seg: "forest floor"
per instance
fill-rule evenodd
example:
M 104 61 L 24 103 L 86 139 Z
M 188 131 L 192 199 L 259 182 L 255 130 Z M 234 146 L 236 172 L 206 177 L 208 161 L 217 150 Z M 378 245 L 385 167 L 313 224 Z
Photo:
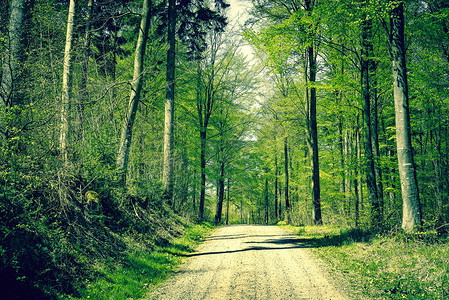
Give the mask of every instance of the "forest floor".
M 149 294 L 145 299 L 347 299 L 347 293 L 344 289 L 344 285 L 332 279 L 321 260 L 314 255 L 310 249 L 313 245 L 302 242 L 298 237 L 277 226 L 238 225 L 221 227 L 213 232 L 195 253 L 187 254 L 189 258 L 176 274 Z

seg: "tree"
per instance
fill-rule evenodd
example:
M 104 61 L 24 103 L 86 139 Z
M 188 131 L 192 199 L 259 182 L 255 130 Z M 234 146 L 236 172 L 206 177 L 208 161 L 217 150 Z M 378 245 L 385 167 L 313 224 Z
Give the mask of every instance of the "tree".
M 69 123 L 69 109 L 72 98 L 72 43 L 74 34 L 73 30 L 74 28 L 75 6 L 75 0 L 70 0 L 67 25 L 66 43 L 65 45 L 64 60 L 63 81 L 62 86 L 61 109 L 60 115 L 61 117 L 61 122 L 59 142 L 59 146 L 62 158 L 66 167 L 69 162 L 68 153 L 68 145 Z
M 322 224 L 320 186 L 317 111 L 317 91 L 316 86 L 318 70 L 317 62 L 318 48 L 320 44 L 319 26 L 320 28 L 319 18 L 315 18 L 314 11 L 319 3 L 313 0 L 295 1 L 264 1 L 258 0 L 252 2 L 255 8 L 254 15 L 262 25 L 262 29 L 258 33 L 248 30 L 247 35 L 253 44 L 260 43 L 263 50 L 267 52 L 275 72 L 285 72 L 281 76 L 291 76 L 293 70 L 297 71 L 298 61 L 302 61 L 303 71 L 302 85 L 304 86 L 304 91 L 299 93 L 294 83 L 295 94 L 299 97 L 302 93 L 303 98 L 306 139 L 311 156 L 310 165 L 312 176 L 312 184 L 311 189 L 313 210 L 312 215 L 314 224 Z M 293 65 L 289 65 L 290 61 L 294 61 Z M 302 98 L 295 101 L 300 102 Z
M 25 8 L 25 0 L 12 0 L 10 7 L 10 14 L 8 34 L 9 38 L 7 58 L 3 61 L 2 71 L 0 97 L 0 101 L 2 112 L 7 107 L 12 107 L 15 103 L 14 95 L 15 87 L 18 83 L 18 77 L 20 72 L 19 65 L 22 60 L 23 44 L 22 39 Z
M 306 119 L 307 141 L 310 151 L 312 154 L 311 162 L 312 176 L 312 182 L 313 222 L 318 225 L 322 224 L 321 207 L 321 199 L 319 167 L 318 131 L 317 124 L 317 98 L 316 89 L 314 85 L 316 81 L 317 71 L 317 46 L 319 42 L 317 39 L 317 28 L 318 24 L 312 23 L 307 27 L 306 31 L 307 37 L 306 42 L 308 46 L 306 46 L 305 65 L 305 80 L 311 82 L 310 91 L 310 98 L 308 91 L 309 87 L 306 83 L 306 90 L 305 94 L 306 100 Z M 317 3 L 313 0 L 304 0 L 304 7 L 307 17 L 312 17 L 314 7 Z
M 390 49 L 392 68 L 394 93 L 396 134 L 397 144 L 398 166 L 401 183 L 401 188 L 403 204 L 403 209 L 402 228 L 408 232 L 416 230 L 416 227 L 421 225 L 421 210 L 416 172 L 411 141 L 411 132 L 408 91 L 407 72 L 405 54 L 404 21 L 404 5 L 403 1 L 390 1 L 391 8 L 390 17 Z
M 196 1 L 188 0 L 180 3 L 179 10 L 179 15 L 182 16 L 179 31 L 182 40 L 188 44 L 190 58 L 195 60 L 199 59 L 207 47 L 204 39 L 207 34 L 207 30 L 213 29 L 216 33 L 221 32 L 226 25 L 226 19 L 220 13 L 229 6 L 222 0 L 215 1 L 216 12 L 206 7 L 204 1 Z M 174 123 L 175 83 L 175 57 L 176 27 L 177 21 L 176 4 L 176 0 L 169 0 L 167 27 L 168 27 L 167 38 L 169 45 L 167 53 L 166 93 L 165 110 L 164 143 L 163 180 L 164 198 L 171 201 L 173 194 L 173 150 L 173 144 L 174 140 L 173 133 Z
M 143 0 L 141 19 L 138 39 L 136 47 L 134 63 L 134 70 L 133 79 L 131 83 L 131 87 L 130 98 L 127 112 L 124 119 L 122 128 L 120 144 L 116 163 L 117 169 L 122 177 L 121 181 L 125 181 L 129 158 L 129 154 L 132 138 L 134 122 L 136 116 L 142 85 L 142 81 L 144 57 L 150 22 L 150 12 L 151 0 Z
M 361 52 L 360 59 L 362 103 L 363 119 L 363 127 L 365 139 L 364 144 L 364 148 L 366 168 L 365 169 L 368 195 L 372 210 L 371 215 L 373 227 L 378 227 L 382 224 L 381 207 L 378 195 L 373 150 L 373 136 L 378 133 L 373 132 L 371 110 L 372 112 L 371 106 L 373 91 L 373 81 L 374 69 L 372 35 L 372 20 L 364 13 L 362 13 L 361 20 Z M 364 1 L 361 5 L 362 11 L 366 9 L 366 3 Z
M 167 38 L 169 46 L 167 53 L 166 93 L 165 108 L 164 151 L 163 174 L 163 182 L 164 196 L 166 200 L 171 201 L 173 194 L 173 123 L 174 111 L 175 89 L 175 57 L 176 49 L 175 51 L 176 35 L 176 0 L 169 0 L 168 13 L 168 29 Z

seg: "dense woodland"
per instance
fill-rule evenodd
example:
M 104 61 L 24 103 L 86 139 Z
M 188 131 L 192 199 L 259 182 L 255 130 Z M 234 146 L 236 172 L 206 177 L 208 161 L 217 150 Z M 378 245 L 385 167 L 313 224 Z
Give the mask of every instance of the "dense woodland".
M 227 18 L 231 9 L 226 1 L 177 0 L 118 0 L 2 0 L 0 6 L 0 54 L 1 58 L 0 123 L 0 269 L 3 278 L 17 278 L 21 283 L 34 285 L 48 295 L 75 292 L 83 282 L 72 279 L 92 275 L 82 274 L 87 261 L 79 258 L 78 252 L 98 259 L 120 255 L 126 246 L 125 237 L 145 242 L 149 248 L 178 233 L 178 227 L 189 220 L 199 222 L 272 224 L 282 221 L 293 224 L 333 224 L 377 230 L 436 230 L 444 235 L 449 218 L 449 105 L 449 4 L 444 0 L 319 0 L 253 0 L 244 25 Z

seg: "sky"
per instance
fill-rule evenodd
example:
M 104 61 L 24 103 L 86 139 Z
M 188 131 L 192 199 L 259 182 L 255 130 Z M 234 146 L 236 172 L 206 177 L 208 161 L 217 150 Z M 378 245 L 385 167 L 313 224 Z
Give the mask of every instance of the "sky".
M 249 16 L 247 12 L 248 9 L 252 6 L 251 1 L 241 0 L 229 0 L 228 2 L 231 6 L 230 5 L 229 17 L 232 24 L 236 23 L 240 25 L 244 25 L 243 24 Z
M 229 23 L 228 28 L 232 28 L 238 31 L 239 27 L 243 26 L 245 22 L 249 17 L 248 11 L 252 6 L 251 1 L 243 0 L 229 0 L 227 1 L 230 5 L 228 15 Z M 250 63 L 254 59 L 253 55 L 253 51 L 249 45 L 244 45 L 240 48 L 242 53 L 247 56 L 247 59 Z

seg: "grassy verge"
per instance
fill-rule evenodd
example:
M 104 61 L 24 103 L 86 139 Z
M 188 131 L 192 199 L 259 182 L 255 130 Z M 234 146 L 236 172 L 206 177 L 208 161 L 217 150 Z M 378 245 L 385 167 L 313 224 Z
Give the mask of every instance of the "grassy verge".
M 408 235 L 400 234 L 374 235 L 355 229 L 341 229 L 337 227 L 325 226 L 316 227 L 308 226 L 302 227 L 284 226 L 285 228 L 293 231 L 300 236 L 301 241 L 312 247 L 312 251 L 329 265 L 333 275 L 343 279 L 350 285 L 349 289 L 354 291 L 354 297 L 358 299 L 449 299 L 449 238 L 438 238 L 432 234 L 420 234 Z
M 69 297 L 68 299 L 129 299 L 138 299 L 142 297 L 155 285 L 167 278 L 180 264 L 183 258 L 189 253 L 194 252 L 195 248 L 211 231 L 213 227 L 207 224 L 189 226 L 182 236 L 171 241 L 163 247 L 158 247 L 151 251 L 146 250 L 147 248 L 134 242 L 129 248 L 124 257 L 119 261 L 111 261 L 100 263 L 94 266 L 99 276 L 95 281 L 86 283 L 86 288 L 80 291 L 81 298 Z

